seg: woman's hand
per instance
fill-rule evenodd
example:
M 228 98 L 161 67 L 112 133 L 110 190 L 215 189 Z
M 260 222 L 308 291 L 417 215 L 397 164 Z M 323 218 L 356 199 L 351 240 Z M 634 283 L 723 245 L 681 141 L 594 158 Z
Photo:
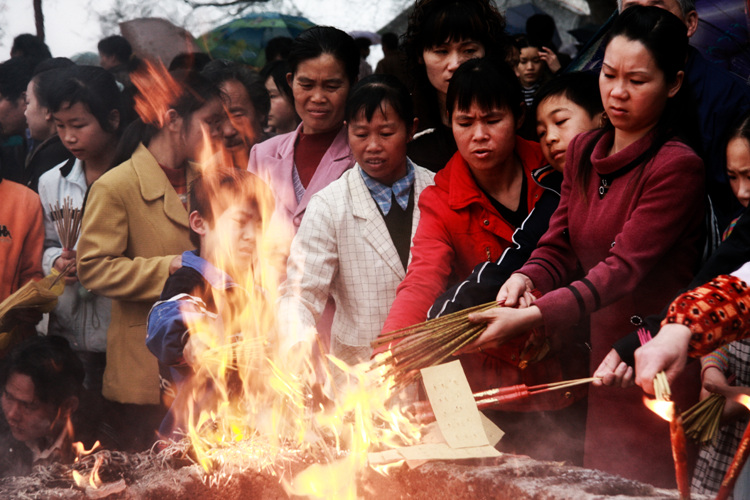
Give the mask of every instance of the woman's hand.
M 598 386 L 602 385 L 626 388 L 634 385 L 634 369 L 623 362 L 615 349 L 612 349 L 602 361 L 592 376 L 601 378 L 601 380 L 596 380 L 592 383 Z
M 561 69 L 561 65 L 557 56 L 555 52 L 550 49 L 546 47 L 542 47 L 538 52 L 541 60 L 545 62 L 551 73 L 556 74 Z
M 460 350 L 457 354 L 479 351 L 483 347 L 495 347 L 537 326 L 541 326 L 543 322 L 541 312 L 537 306 L 519 309 L 507 307 L 496 307 L 484 312 L 470 314 L 468 318 L 472 323 L 487 323 L 487 327 L 478 338 Z
M 656 374 L 661 371 L 665 371 L 670 385 L 684 369 L 687 359 L 687 354 L 691 333 L 689 328 L 680 324 L 669 324 L 662 327 L 658 335 L 635 351 L 635 383 L 641 387 L 647 394 L 654 394 L 653 382 Z
M 72 284 L 78 282 L 76 266 L 76 250 L 71 250 L 63 249 L 62 254 L 53 262 L 53 268 L 60 272 L 62 272 L 68 265 L 72 266 L 67 270 L 64 280 L 66 285 Z
M 497 295 L 496 300 L 504 306 L 511 307 L 522 305 L 523 299 L 527 292 L 530 294 L 534 287 L 533 283 L 530 278 L 520 273 L 513 273 L 501 287 Z

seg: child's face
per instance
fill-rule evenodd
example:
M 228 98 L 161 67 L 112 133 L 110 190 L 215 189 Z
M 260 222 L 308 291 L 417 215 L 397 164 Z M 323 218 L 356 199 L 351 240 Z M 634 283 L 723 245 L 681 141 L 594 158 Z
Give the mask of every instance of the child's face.
M 235 202 L 216 217 L 212 225 L 202 220 L 202 230 L 194 229 L 201 236 L 201 257 L 228 271 L 235 277 L 233 272 L 247 272 L 251 267 L 256 255 L 256 239 L 260 229 L 260 215 L 254 208 L 243 203 Z
M 348 135 L 349 143 L 356 161 L 365 172 L 371 177 L 386 185 L 391 185 L 406 175 L 406 147 L 412 135 L 412 127 L 408 127 L 388 102 L 383 104 L 380 109 L 375 110 L 371 120 L 367 121 L 364 111 L 359 112 L 355 119 L 348 124 Z
M 485 110 L 479 107 L 475 102 L 468 110 L 455 109 L 452 115 L 452 128 L 459 152 L 472 170 L 491 170 L 501 166 L 512 157 L 515 147 L 515 133 L 518 125 L 512 112 L 509 108 L 494 108 L 490 110 Z
M 519 50 L 520 52 L 518 63 L 515 67 L 515 72 L 520 81 L 523 86 L 528 87 L 532 86 L 540 79 L 544 64 L 540 57 L 537 47 L 526 47 Z
M 727 148 L 727 172 L 732 190 L 743 207 L 747 208 L 750 203 L 750 145 L 746 139 L 742 137 L 736 137 L 729 142 Z
M 96 118 L 83 103 L 78 102 L 72 105 L 63 104 L 59 110 L 52 115 L 60 138 L 65 147 L 78 159 L 84 161 L 96 159 L 108 152 L 115 135 L 104 130 Z
M 554 95 L 545 99 L 538 105 L 536 115 L 537 120 L 536 130 L 543 154 L 549 163 L 558 171 L 562 171 L 565 165 L 566 153 L 569 143 L 576 135 L 599 127 L 600 116 L 591 117 L 586 110 L 563 95 Z

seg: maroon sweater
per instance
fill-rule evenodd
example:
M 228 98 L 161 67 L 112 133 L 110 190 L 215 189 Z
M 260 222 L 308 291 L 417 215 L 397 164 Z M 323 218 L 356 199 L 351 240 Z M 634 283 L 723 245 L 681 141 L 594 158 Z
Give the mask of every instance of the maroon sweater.
M 593 168 L 583 197 L 575 178 L 585 146 L 600 136 L 598 131 L 584 134 L 574 139 L 569 146 L 560 204 L 537 248 L 519 272 L 527 275 L 544 295 L 536 303 L 540 309 L 548 332 L 575 325 L 590 316 L 591 362 L 593 370 L 610 350 L 612 343 L 633 329 L 638 319 L 660 311 L 682 287 L 689 283 L 699 259 L 704 227 L 704 169 L 702 161 L 688 146 L 674 140 L 664 144 L 653 159 L 613 180 L 603 199 L 599 196 L 600 177 L 617 171 L 635 159 L 651 145 L 654 136 L 650 134 L 616 154 L 606 157 L 614 138 L 612 130 L 601 137 L 591 156 Z M 675 486 L 667 428 L 661 420 L 643 406 L 640 389 L 592 388 L 590 392 L 584 463 L 589 466 L 654 484 Z M 686 400 L 699 391 L 698 379 L 681 384 Z

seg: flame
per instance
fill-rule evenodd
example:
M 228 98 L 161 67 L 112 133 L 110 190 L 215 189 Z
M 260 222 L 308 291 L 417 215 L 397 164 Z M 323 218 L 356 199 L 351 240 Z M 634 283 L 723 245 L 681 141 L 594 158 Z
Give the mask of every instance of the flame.
M 88 450 L 86 450 L 82 442 L 74 442 L 72 446 L 74 447 L 75 456 L 74 463 L 79 462 L 82 457 L 89 455 L 100 446 L 100 442 L 97 440 L 92 447 Z
M 185 308 L 184 320 L 190 331 L 183 355 L 194 372 L 181 387 L 172 408 L 175 415 L 211 485 L 227 479 L 236 471 L 251 469 L 277 475 L 289 495 L 305 495 L 318 498 L 357 498 L 357 479 L 367 466 L 367 452 L 385 448 L 413 444 L 420 438 L 420 427 L 410 422 L 398 406 L 391 407 L 393 380 L 383 380 L 384 368 L 375 371 L 368 362 L 353 366 L 317 352 L 314 334 L 302 336 L 308 340 L 289 352 L 281 348 L 282 338 L 275 311 L 279 285 L 284 276 L 292 228 L 281 226 L 273 216 L 274 200 L 271 191 L 255 177 L 233 174 L 241 192 L 228 192 L 222 181 L 229 173 L 220 167 L 229 165 L 226 154 L 204 126 L 201 163 L 214 217 L 213 229 L 219 240 L 211 262 L 233 279 L 226 289 L 214 289 L 208 301 L 216 306 L 199 314 Z M 132 79 L 143 95 L 137 103 L 137 111 L 144 120 L 157 125 L 180 89 L 162 65 L 146 64 L 146 71 Z M 252 251 L 216 218 L 238 204 L 258 214 Z M 290 477 L 288 463 L 313 463 L 295 477 Z M 96 468 L 89 477 L 76 479 L 100 484 Z
M 750 396 L 745 394 L 736 394 L 730 399 L 732 399 L 738 403 L 742 404 L 744 406 L 749 410 L 750 410 Z
M 89 474 L 82 474 L 75 470 L 72 471 L 72 477 L 77 487 L 84 489 L 88 487 L 93 489 L 97 489 L 101 487 L 103 483 L 98 474 L 104 460 L 104 455 L 97 455 L 94 466 Z M 93 450 L 98 444 L 98 442 L 89 452 Z M 78 446 L 80 443 L 76 443 Z M 80 449 L 83 449 L 82 445 Z
M 170 75 L 167 69 L 161 61 L 155 63 L 148 60 L 142 60 L 142 67 L 131 73 L 131 82 L 140 90 L 135 96 L 135 110 L 144 122 L 155 125 L 160 128 L 164 125 L 165 114 L 181 94 L 182 89 L 178 82 Z
M 646 407 L 666 421 L 670 421 L 673 419 L 675 412 L 675 407 L 674 402 L 665 400 L 650 399 L 645 396 L 644 395 L 643 400 Z

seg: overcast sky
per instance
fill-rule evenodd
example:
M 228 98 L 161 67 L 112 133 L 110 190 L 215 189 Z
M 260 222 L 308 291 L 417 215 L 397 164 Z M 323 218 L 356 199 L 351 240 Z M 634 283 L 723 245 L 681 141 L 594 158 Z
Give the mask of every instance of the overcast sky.
M 102 32 L 95 10 L 102 12 L 111 7 L 114 2 L 131 3 L 140 0 L 43 0 L 45 19 L 46 41 L 54 56 L 69 56 L 86 51 L 96 52 L 96 43 L 101 38 Z M 269 8 L 297 9 L 316 24 L 330 24 L 345 30 L 377 30 L 391 20 L 402 8 L 414 0 L 271 0 Z M 0 0 L 0 27 L 3 35 L 0 39 L 0 61 L 8 58 L 13 37 L 22 33 L 35 33 L 32 0 Z M 189 30 L 196 36 L 216 25 L 218 21 L 216 12 L 202 11 L 200 16 L 189 16 L 182 0 L 158 0 L 156 13 L 177 23 L 187 22 Z

